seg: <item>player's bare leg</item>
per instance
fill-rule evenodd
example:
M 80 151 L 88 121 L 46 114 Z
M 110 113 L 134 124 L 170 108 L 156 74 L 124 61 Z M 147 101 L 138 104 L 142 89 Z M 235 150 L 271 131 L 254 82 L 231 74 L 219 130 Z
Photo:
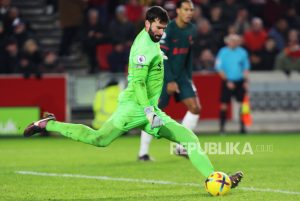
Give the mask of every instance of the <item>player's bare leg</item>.
M 220 108 L 220 128 L 219 132 L 222 134 L 224 134 L 225 130 L 226 119 L 227 111 L 227 103 L 221 103 Z
M 225 128 L 227 115 L 228 105 L 225 103 L 221 103 L 220 110 L 220 131 L 219 129 L 220 134 L 224 134 L 225 132 Z M 246 129 L 244 123 L 242 122 L 241 115 L 241 103 L 240 105 L 239 113 L 240 121 L 240 133 L 246 133 Z
M 242 119 L 242 103 L 239 103 L 239 116 L 240 130 L 241 135 L 242 134 L 246 134 L 247 132 L 246 126 L 245 125 Z

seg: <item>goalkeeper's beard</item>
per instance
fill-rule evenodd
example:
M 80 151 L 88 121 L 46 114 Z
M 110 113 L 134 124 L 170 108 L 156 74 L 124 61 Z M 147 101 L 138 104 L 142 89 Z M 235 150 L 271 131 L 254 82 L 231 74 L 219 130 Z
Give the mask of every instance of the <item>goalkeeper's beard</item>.
M 157 35 L 152 31 L 152 27 L 151 24 L 148 32 L 152 41 L 155 42 L 159 42 L 162 36 L 163 35 Z

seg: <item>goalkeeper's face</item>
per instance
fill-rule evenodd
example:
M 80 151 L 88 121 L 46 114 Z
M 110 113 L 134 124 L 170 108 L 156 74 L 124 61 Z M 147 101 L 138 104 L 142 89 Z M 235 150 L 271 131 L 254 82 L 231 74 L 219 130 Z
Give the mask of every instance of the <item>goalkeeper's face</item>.
M 166 23 L 161 23 L 157 18 L 155 21 L 151 23 L 148 21 L 146 21 L 146 30 L 149 34 L 151 39 L 152 39 L 153 42 L 159 42 L 163 34 L 165 29 L 166 29 L 167 25 Z

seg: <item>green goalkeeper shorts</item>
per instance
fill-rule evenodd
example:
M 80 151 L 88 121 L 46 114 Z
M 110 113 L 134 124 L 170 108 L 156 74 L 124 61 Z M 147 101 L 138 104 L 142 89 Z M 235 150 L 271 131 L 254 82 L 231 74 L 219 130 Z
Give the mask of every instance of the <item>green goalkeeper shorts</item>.
M 144 108 L 141 107 L 141 106 L 134 102 L 128 102 L 130 101 L 126 102 L 119 103 L 118 107 L 116 111 L 110 118 L 108 121 L 112 123 L 115 127 L 125 132 L 126 132 L 134 128 L 139 128 L 156 137 L 156 138 L 160 138 L 159 134 L 158 133 L 160 129 L 161 128 L 157 128 L 151 129 L 151 126 L 144 112 Z M 154 110 L 156 114 L 160 117 L 164 124 L 166 124 L 170 122 L 176 122 L 158 108 L 157 106 L 154 106 Z

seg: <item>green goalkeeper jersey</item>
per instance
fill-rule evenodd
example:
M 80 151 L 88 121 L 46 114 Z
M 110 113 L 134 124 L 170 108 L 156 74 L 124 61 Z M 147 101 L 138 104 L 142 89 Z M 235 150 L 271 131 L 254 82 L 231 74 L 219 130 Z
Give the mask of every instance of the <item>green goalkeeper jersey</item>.
M 163 56 L 162 52 L 160 48 L 160 44 L 152 41 L 149 34 L 144 28 L 138 35 L 135 39 L 130 51 L 129 61 L 128 80 L 128 86 L 121 94 L 119 98 L 120 103 L 129 101 L 133 101 L 137 103 L 142 107 L 153 106 L 157 106 L 158 102 L 161 92 L 163 84 L 164 71 L 163 62 Z

